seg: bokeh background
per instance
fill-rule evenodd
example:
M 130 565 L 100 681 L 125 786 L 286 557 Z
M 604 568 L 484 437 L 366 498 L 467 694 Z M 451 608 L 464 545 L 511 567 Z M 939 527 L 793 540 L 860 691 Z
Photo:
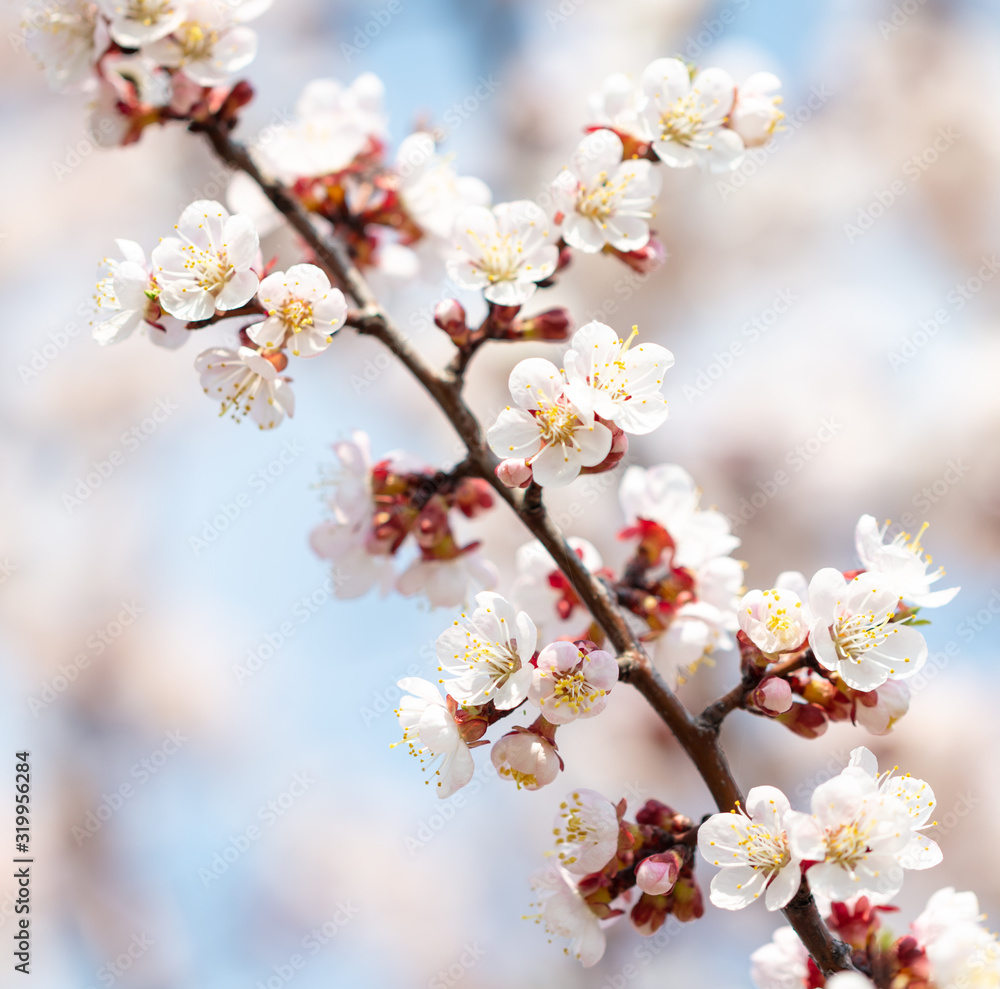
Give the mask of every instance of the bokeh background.
M 151 246 L 196 195 L 223 195 L 225 182 L 203 146 L 180 129 L 148 130 L 137 148 L 72 156 L 85 134 L 80 102 L 51 94 L 28 56 L 11 45 L 1 61 L 0 249 L 5 357 L 0 368 L 0 732 L 8 755 L 28 747 L 34 768 L 34 986 L 227 989 L 294 987 L 597 987 L 749 986 L 748 956 L 781 921 L 760 908 L 731 916 L 709 906 L 703 921 L 648 943 L 620 923 L 599 966 L 584 972 L 532 923 L 527 876 L 543 862 L 559 797 L 581 784 L 636 803 L 655 795 L 696 817 L 711 809 L 708 794 L 638 697 L 622 687 L 599 720 L 560 733 L 568 770 L 552 788 L 520 793 L 483 770 L 460 801 L 438 802 L 394 742 L 397 677 L 432 673 L 429 645 L 449 617 L 395 596 L 337 603 L 305 540 L 322 513 L 320 480 L 331 441 L 365 427 L 377 452 L 403 447 L 434 463 L 457 459 L 449 427 L 373 343 L 346 335 L 296 376 L 297 417 L 269 434 L 218 417 L 191 368 L 197 343 L 171 354 L 136 339 L 99 351 L 78 308 L 92 296 L 95 264 L 124 236 Z M 672 257 L 656 276 L 642 281 L 606 260 L 579 256 L 550 299 L 672 347 L 678 360 L 667 380 L 672 419 L 631 449 L 635 463 L 680 462 L 699 480 L 705 501 L 737 517 L 749 586 L 769 586 L 778 570 L 853 566 L 852 528 L 860 513 L 929 520 L 927 544 L 964 592 L 926 628 L 933 658 L 904 722 L 882 740 L 840 724 L 815 743 L 738 714 L 724 733 L 741 784 L 777 783 L 799 804 L 862 743 L 936 787 L 945 864 L 909 877 L 899 900 L 901 929 L 941 885 L 977 890 L 987 910 L 1000 908 L 997 631 L 1000 626 L 1000 278 L 996 278 L 1000 197 L 1000 3 L 696 0 L 408 0 L 364 49 L 344 51 L 383 3 L 279 1 L 259 23 L 262 50 L 247 74 L 259 92 L 243 124 L 248 135 L 289 110 L 308 79 L 375 71 L 385 80 L 395 143 L 421 119 L 440 123 L 487 78 L 494 93 L 444 127 L 460 173 L 482 175 L 500 200 L 536 195 L 577 143 L 589 92 L 611 71 L 639 71 L 654 57 L 675 53 L 743 75 L 766 67 L 783 78 L 788 125 L 768 151 L 726 178 L 667 170 L 656 226 Z M 614 486 L 597 477 L 551 500 L 572 533 L 593 539 L 610 562 L 621 558 Z M 486 349 L 471 372 L 470 393 L 485 416 L 502 406 L 507 370 L 521 356 L 553 353 L 540 345 Z M 434 285 L 388 286 L 392 308 L 428 356 L 444 360 L 450 347 L 426 317 Z M 474 528 L 507 575 L 523 535 L 501 509 Z M 694 707 L 734 682 L 735 660 L 724 656 L 684 689 Z M 80 505 L 68 502 L 80 479 L 118 448 L 125 459 Z M 243 495 L 244 509 L 206 547 L 193 544 L 220 509 Z M 12 884 L 0 879 L 0 936 L 9 941 Z M 160 407 L 162 422 L 126 449 L 122 436 Z M 784 468 L 790 479 L 756 508 L 751 500 Z M 3 34 L 17 33 L 18 5 L 5 5 Z M 251 677 L 238 674 L 252 652 L 264 657 Z M 795 301 L 774 319 L 780 294 Z

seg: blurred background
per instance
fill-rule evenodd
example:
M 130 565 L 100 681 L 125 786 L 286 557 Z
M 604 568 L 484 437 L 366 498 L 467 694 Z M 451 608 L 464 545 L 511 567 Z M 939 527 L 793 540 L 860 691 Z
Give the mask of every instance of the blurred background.
M 198 348 L 155 350 L 139 335 L 108 351 L 94 345 L 80 307 L 92 297 L 95 268 L 120 236 L 151 246 L 195 196 L 223 196 L 225 179 L 200 143 L 178 128 L 148 129 L 138 147 L 88 151 L 81 102 L 51 93 L 26 53 L 12 51 L 0 62 L 0 266 L 8 356 L 0 369 L 0 722 L 13 780 L 13 752 L 31 750 L 34 802 L 33 986 L 222 989 L 356 987 L 597 987 L 749 986 L 748 956 L 782 921 L 760 908 L 730 915 L 709 906 L 703 921 L 645 942 L 625 922 L 610 930 L 606 958 L 585 972 L 532 924 L 528 875 L 544 862 L 555 807 L 568 788 L 587 785 L 636 806 L 653 795 L 696 817 L 712 809 L 708 794 L 638 696 L 621 687 L 600 720 L 559 734 L 568 769 L 553 787 L 520 793 L 483 768 L 460 800 L 438 801 L 400 750 L 393 709 L 400 675 L 433 673 L 430 644 L 450 617 L 396 596 L 335 602 L 306 536 L 323 513 L 319 483 L 332 441 L 365 427 L 376 453 L 401 446 L 436 464 L 458 459 L 449 427 L 371 342 L 345 335 L 296 376 L 297 416 L 269 434 L 219 418 L 190 367 Z M 839 770 L 857 743 L 931 783 L 938 794 L 944 864 L 907 877 L 895 925 L 901 932 L 939 886 L 976 889 L 987 912 L 1000 907 L 995 699 L 1000 598 L 1000 235 L 1000 6 L 997 2 L 692 0 L 407 0 L 364 48 L 353 39 L 384 3 L 280 1 L 258 24 L 262 48 L 247 74 L 258 91 L 242 126 L 249 135 L 290 110 L 309 78 L 377 72 L 385 82 L 395 144 L 423 120 L 443 124 L 459 172 L 484 177 L 499 200 L 535 196 L 577 145 L 589 93 L 612 71 L 638 72 L 655 57 L 676 54 L 744 76 L 768 68 L 783 79 L 787 125 L 770 147 L 724 178 L 667 170 L 655 227 L 672 257 L 648 280 L 604 259 L 581 256 L 546 300 L 670 346 L 678 361 L 666 380 L 672 419 L 632 447 L 633 462 L 684 464 L 712 504 L 735 517 L 749 586 L 769 586 L 779 570 L 854 566 L 853 528 L 859 514 L 932 523 L 924 543 L 964 591 L 925 629 L 933 658 L 897 731 L 879 740 L 841 724 L 813 743 L 744 715 L 730 718 L 724 738 L 741 785 L 778 784 L 803 808 L 813 786 Z M 620 509 L 605 475 L 551 498 L 555 515 L 617 562 Z M 486 348 L 472 369 L 469 392 L 485 417 L 503 406 L 507 371 L 522 356 L 559 352 L 530 345 Z M 442 361 L 450 347 L 426 316 L 440 289 L 422 284 L 387 288 L 387 299 L 419 348 Z M 522 534 L 501 509 L 474 526 L 507 579 Z M 736 660 L 723 655 L 683 689 L 696 707 L 734 683 Z M 123 460 L 80 499 L 77 486 L 117 449 Z M 13 884 L 0 879 L 0 936 L 10 941 Z M 18 5 L 6 5 L 3 33 L 18 32 Z M 242 507 L 224 528 L 211 521 L 232 504 Z M 485 79 L 492 94 L 466 110 Z

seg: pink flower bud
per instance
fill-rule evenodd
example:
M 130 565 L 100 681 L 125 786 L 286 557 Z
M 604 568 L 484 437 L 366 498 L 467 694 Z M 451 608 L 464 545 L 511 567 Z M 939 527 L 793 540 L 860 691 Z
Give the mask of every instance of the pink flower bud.
M 462 345 L 468 341 L 469 331 L 466 320 L 466 312 L 460 302 L 455 299 L 446 299 L 437 304 L 434 311 L 434 321 L 436 325 L 449 335 L 456 344 Z
M 666 262 L 668 255 L 664 246 L 655 235 L 651 235 L 648 242 L 643 248 L 630 252 L 613 251 L 619 258 L 640 274 L 650 274 L 658 270 Z
M 807 703 L 803 704 L 794 704 L 787 712 L 777 715 L 775 719 L 782 723 L 792 731 L 806 738 L 815 738 L 825 733 L 828 726 L 826 714 L 823 708 L 816 704 Z
M 790 685 L 784 680 L 779 677 L 772 676 L 764 679 L 751 694 L 750 700 L 758 708 L 766 714 L 775 715 L 782 714 L 789 710 L 793 703 L 793 697 Z
M 574 324 L 571 316 L 567 309 L 559 307 L 541 313 L 529 318 L 516 320 L 512 328 L 517 337 L 526 340 L 562 341 L 568 339 L 574 328 Z
M 652 895 L 662 895 L 670 892 L 674 886 L 679 876 L 681 866 L 680 855 L 672 850 L 667 852 L 652 855 L 642 861 L 636 870 L 636 882 L 641 890 Z
M 523 488 L 528 486 L 532 479 L 532 469 L 524 460 L 508 459 L 501 462 L 496 469 L 496 476 L 505 486 L 513 488 Z
M 536 790 L 553 782 L 562 768 L 561 761 L 553 743 L 528 729 L 520 728 L 500 738 L 492 747 L 491 760 L 500 777 L 513 780 L 520 789 Z

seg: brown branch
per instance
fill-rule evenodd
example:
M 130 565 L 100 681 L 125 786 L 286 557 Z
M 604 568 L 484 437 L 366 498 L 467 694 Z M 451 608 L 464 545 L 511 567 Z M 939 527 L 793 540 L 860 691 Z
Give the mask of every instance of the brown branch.
M 493 487 L 526 527 L 543 544 L 619 654 L 620 678 L 637 689 L 669 728 L 701 774 L 720 811 L 731 811 L 743 797 L 718 740 L 718 729 L 693 717 L 655 670 L 641 643 L 625 620 L 608 588 L 588 571 L 544 509 L 540 491 L 525 496 L 504 486 L 494 474 L 498 460 L 486 445 L 478 421 L 462 397 L 460 373 L 435 371 L 413 348 L 380 304 L 343 244 L 315 227 L 308 214 L 281 184 L 265 179 L 244 146 L 232 140 L 224 124 L 199 125 L 220 159 L 250 176 L 314 252 L 319 264 L 361 308 L 352 315 L 351 323 L 359 332 L 377 338 L 406 366 L 439 406 L 467 448 L 466 464 Z M 784 914 L 825 974 L 851 969 L 848 949 L 833 937 L 820 918 L 805 881 Z

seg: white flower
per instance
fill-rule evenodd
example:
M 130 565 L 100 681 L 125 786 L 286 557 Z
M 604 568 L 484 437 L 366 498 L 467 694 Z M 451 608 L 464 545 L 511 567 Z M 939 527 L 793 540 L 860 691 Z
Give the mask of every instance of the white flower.
M 476 596 L 477 607 L 470 617 L 463 616 L 437 638 L 436 649 L 440 669 L 456 678 L 445 682 L 449 693 L 464 705 L 478 705 L 493 701 L 498 710 L 507 710 L 517 707 L 526 699 L 533 674 L 531 662 L 536 642 L 536 628 L 526 613 L 516 611 L 509 601 L 497 593 L 485 591 Z
M 530 882 L 540 897 L 541 919 L 548 933 L 571 940 L 567 950 L 587 968 L 597 963 L 603 955 L 606 947 L 606 939 L 599 920 L 579 893 L 575 884 L 566 871 L 556 866 L 550 866 L 533 875 Z
M 652 216 L 652 208 L 660 192 L 661 177 L 651 162 L 644 159 L 623 160 L 623 142 L 612 130 L 600 129 L 586 136 L 579 145 L 568 168 L 562 170 L 552 183 L 553 207 L 556 222 L 566 243 L 587 253 L 597 253 L 608 245 L 620 251 L 628 252 L 645 247 L 650 235 L 648 221 Z
M 791 927 L 781 927 L 774 932 L 773 940 L 755 951 L 751 956 L 751 978 L 757 989 L 804 989 L 808 972 L 809 953 L 795 932 Z
M 294 121 L 268 128 L 253 146 L 253 153 L 264 171 L 283 182 L 292 183 L 299 177 L 314 178 L 342 171 L 374 140 L 380 140 L 386 133 L 386 120 L 383 107 L 384 85 L 373 73 L 362 73 L 348 87 L 334 79 L 318 79 L 307 84 L 296 104 Z
M 241 23 L 240 5 L 220 0 L 188 0 L 183 21 L 167 36 L 144 45 L 142 52 L 166 67 L 179 69 L 191 80 L 201 86 L 217 86 L 227 82 L 232 75 L 246 67 L 255 57 L 257 49 L 257 37 L 255 32 Z
M 782 573 L 773 589 L 749 591 L 741 600 L 737 612 L 740 628 L 763 653 L 776 654 L 793 650 L 803 645 L 807 638 L 812 621 L 812 616 L 808 605 L 793 588 L 782 585 Z M 804 579 L 794 581 L 800 588 Z M 795 574 L 795 578 L 801 578 L 801 574 Z
M 909 845 L 912 833 L 910 811 L 894 794 L 880 791 L 874 779 L 855 770 L 846 771 L 817 787 L 811 797 L 812 815 L 791 811 L 785 817 L 791 852 L 802 859 L 815 861 L 806 874 L 811 887 L 817 894 L 841 903 L 862 892 L 876 903 L 886 903 L 901 889 L 905 865 L 899 855 Z
M 574 874 L 585 876 L 603 868 L 617 855 L 620 827 L 616 806 L 601 794 L 589 789 L 580 789 L 569 794 L 561 804 L 555 820 L 554 832 L 557 856 L 562 867 Z
M 489 187 L 478 178 L 457 175 L 449 159 L 436 154 L 434 138 L 426 132 L 417 132 L 404 139 L 397 152 L 396 169 L 400 177 L 399 193 L 406 210 L 420 228 L 440 239 L 450 238 L 458 215 L 469 206 L 488 207 L 492 197 Z
M 531 466 L 534 479 L 541 486 L 563 486 L 573 481 L 583 467 L 597 466 L 606 458 L 611 448 L 612 434 L 608 428 L 576 408 L 564 393 L 564 378 L 557 367 L 543 358 L 529 358 L 516 365 L 509 378 L 509 390 L 519 409 L 508 407 L 501 412 L 487 436 L 490 447 L 501 459 L 523 459 Z
M 574 405 L 589 416 L 597 415 L 616 424 L 627 433 L 643 435 L 657 428 L 668 417 L 667 403 L 660 390 L 664 374 L 674 363 L 673 353 L 656 343 L 646 343 L 631 347 L 637 328 L 624 343 L 612 328 L 600 322 L 592 321 L 579 328 L 574 334 L 563 360 L 567 382 L 565 393 Z
M 889 680 L 873 691 L 857 696 L 854 711 L 854 720 L 873 735 L 883 735 L 891 731 L 894 725 L 909 709 L 910 691 L 906 681 Z
M 211 318 L 215 311 L 239 308 L 251 299 L 258 287 L 258 277 L 251 269 L 258 252 L 258 236 L 249 217 L 241 214 L 230 216 L 225 207 L 214 201 L 198 200 L 184 210 L 176 226 L 177 236 L 164 238 L 152 252 L 153 272 L 162 289 L 159 299 L 161 307 L 178 318 L 195 321 Z
M 870 571 L 857 575 L 849 583 L 837 569 L 825 568 L 815 574 L 809 585 L 809 605 L 815 619 L 808 638 L 818 661 L 825 668 L 836 672 L 847 685 L 857 690 L 871 691 L 892 678 L 905 678 L 918 672 L 926 660 L 928 651 L 924 638 L 916 629 L 892 620 L 900 595 L 893 581 L 884 574 Z
M 120 239 L 115 241 L 124 260 L 106 258 L 102 263 L 95 299 L 96 310 L 93 322 L 93 337 L 99 345 L 105 346 L 120 342 L 130 336 L 137 327 L 144 327 L 152 343 L 172 349 L 184 344 L 190 335 L 182 322 L 162 314 L 157 301 L 159 287 L 150 272 L 144 251 L 136 242 Z
M 594 123 L 605 125 L 618 133 L 631 137 L 637 141 L 646 142 L 651 139 L 651 133 L 640 113 L 645 100 L 641 90 L 630 76 L 620 73 L 614 73 L 605 78 L 599 90 L 588 98 L 589 119 Z
M 120 45 L 126 48 L 137 48 L 165 37 L 177 28 L 186 17 L 186 0 L 100 0 L 102 11 L 110 20 L 111 37 Z
M 925 947 L 947 934 L 955 927 L 967 924 L 978 925 L 984 918 L 981 912 L 976 894 L 972 892 L 956 892 L 955 887 L 947 887 L 937 891 L 930 897 L 924 910 L 910 925 L 912 932 L 919 942 Z
M 790 849 L 785 829 L 785 818 L 791 809 L 788 799 L 780 790 L 769 786 L 751 788 L 747 798 L 746 811 L 714 815 L 700 825 L 697 844 L 703 857 L 722 870 L 713 877 L 710 894 L 711 902 L 722 909 L 736 910 L 747 906 L 764 893 L 767 908 L 772 911 L 785 907 L 798 889 L 801 881 L 800 860 Z
M 453 794 L 471 780 L 474 770 L 474 763 L 470 749 L 462 737 L 459 727 L 447 702 L 433 684 L 420 678 L 409 677 L 399 680 L 398 686 L 412 696 L 403 696 L 396 713 L 403 731 L 403 739 L 412 755 L 420 759 L 423 768 L 430 768 L 441 759 L 433 774 L 438 777 L 436 784 L 439 798 L 445 798 Z
M 491 761 L 501 778 L 514 781 L 519 789 L 536 790 L 553 782 L 562 768 L 562 763 L 554 745 L 540 734 L 525 728 L 517 728 L 512 732 L 502 736 L 491 748 Z
M 931 559 L 920 546 L 920 541 L 929 524 L 925 523 L 915 537 L 901 532 L 886 543 L 885 538 L 889 522 L 879 528 L 873 516 L 864 514 L 857 523 L 855 538 L 857 553 L 865 569 L 884 573 L 892 582 L 901 597 L 920 607 L 936 607 L 949 603 L 959 591 L 960 587 L 931 591 L 929 586 L 946 574 L 943 568 L 927 574 Z
M 391 557 L 387 554 L 372 552 L 369 548 L 369 537 L 372 532 L 374 508 L 372 497 L 370 444 L 367 434 L 355 430 L 351 440 L 334 443 L 333 448 L 339 462 L 339 468 L 331 478 L 333 487 L 327 502 L 333 517 L 319 524 L 310 535 L 310 546 L 319 557 L 331 560 L 334 566 L 334 596 L 347 599 L 364 595 L 374 586 L 385 588 L 392 575 Z
M 702 663 L 711 663 L 710 657 L 714 651 L 730 649 L 733 643 L 726 631 L 727 617 L 713 604 L 700 600 L 683 604 L 675 613 L 668 628 L 656 638 L 654 645 L 654 658 L 657 666 L 673 688 L 684 683 L 697 672 Z
M 684 168 L 698 163 L 714 172 L 724 172 L 737 168 L 744 155 L 744 143 L 736 132 L 723 126 L 734 102 L 735 86 L 729 74 L 720 69 L 707 69 L 700 72 L 692 80 L 688 67 L 678 59 L 664 58 L 652 62 L 643 73 L 642 84 L 647 101 L 641 113 L 652 135 L 652 146 L 658 157 L 668 166 Z
M 929 963 L 931 981 L 939 989 L 995 989 L 1000 983 L 1000 944 L 995 936 L 981 925 L 985 917 L 981 914 L 978 899 L 973 892 L 956 892 L 952 886 L 938 891 L 931 896 L 924 911 L 911 925 L 911 931 L 926 952 Z
M 930 981 L 938 989 L 996 989 L 1000 984 L 1000 946 L 995 935 L 981 925 L 985 917 L 980 912 L 978 899 L 973 892 L 956 892 L 952 886 L 938 891 L 931 896 L 924 911 L 911 925 L 911 931 L 926 952 L 930 970 Z
M 275 365 L 258 351 L 247 347 L 240 347 L 237 351 L 219 347 L 204 352 L 196 359 L 195 368 L 199 371 L 204 392 L 221 400 L 220 416 L 231 410 L 234 421 L 248 414 L 262 430 L 276 427 L 287 414 L 291 418 L 294 412 L 294 397 L 288 382 L 278 375 Z
M 549 219 L 538 205 L 530 201 L 522 200 L 498 205 L 490 209 L 480 206 L 468 207 L 457 216 L 453 232 L 454 250 L 447 263 L 448 274 L 461 288 L 482 289 L 487 300 L 500 305 L 522 305 L 535 293 L 536 284 L 554 273 L 558 260 L 558 249 L 552 241 Z
M 345 322 L 347 310 L 346 298 L 339 289 L 331 288 L 328 277 L 320 268 L 311 264 L 299 264 L 291 267 L 285 272 L 276 272 L 263 279 L 257 291 L 258 300 L 267 311 L 267 319 L 250 327 L 247 334 L 260 346 L 270 350 L 286 345 L 294 356 L 314 357 L 323 352 L 332 341 L 333 335 Z
M 938 864 L 943 859 L 940 847 L 934 841 L 919 833 L 925 828 L 936 803 L 933 791 L 927 783 L 908 774 L 901 777 L 893 776 L 891 770 L 879 775 L 877 760 L 871 751 L 862 746 L 852 750 L 846 773 L 854 772 L 877 783 L 880 792 L 896 797 L 908 810 L 911 820 L 911 836 L 909 842 L 898 855 L 903 868 L 918 870 L 929 868 Z
M 674 566 L 695 570 L 711 559 L 725 556 L 740 545 L 740 540 L 731 534 L 729 521 L 723 514 L 713 509 L 703 511 L 698 508 L 700 492 L 690 474 L 678 465 L 662 464 L 648 469 L 631 465 L 624 473 L 619 488 L 619 500 L 627 521 L 633 525 L 639 518 L 655 522 L 668 531 L 675 544 L 672 562 Z
M 573 639 L 581 638 L 591 623 L 591 617 L 550 555 L 540 541 L 534 540 L 519 547 L 515 555 L 516 577 L 512 586 L 511 597 L 517 607 L 529 615 L 546 641 L 569 637 Z M 570 536 L 567 541 L 586 569 L 593 573 L 603 568 L 603 561 L 597 549 L 588 540 Z
M 730 126 L 739 135 L 746 147 L 754 147 L 766 144 L 785 115 L 779 108 L 782 99 L 777 93 L 781 86 L 780 80 L 770 72 L 758 72 L 750 76 L 738 89 L 735 102 L 730 115 Z
M 995 934 L 978 925 L 965 924 L 955 926 L 926 947 L 932 983 L 938 989 L 996 989 L 1000 984 L 1000 945 Z
M 86 0 L 66 0 L 57 4 L 50 0 L 31 0 L 23 10 L 22 26 L 27 48 L 45 71 L 49 85 L 56 90 L 65 90 L 85 80 L 107 44 L 107 35 L 99 16 L 97 5 Z
M 478 590 L 492 588 L 497 585 L 498 575 L 495 567 L 476 549 L 448 559 L 417 559 L 396 578 L 396 590 L 405 596 L 422 594 L 432 607 L 454 607 L 462 605 Z
M 573 642 L 557 641 L 540 650 L 528 698 L 540 708 L 546 720 L 557 725 L 570 723 L 578 718 L 589 718 L 597 715 L 606 707 L 609 693 L 618 679 L 618 666 L 614 657 L 606 651 L 594 650 L 585 654 Z

